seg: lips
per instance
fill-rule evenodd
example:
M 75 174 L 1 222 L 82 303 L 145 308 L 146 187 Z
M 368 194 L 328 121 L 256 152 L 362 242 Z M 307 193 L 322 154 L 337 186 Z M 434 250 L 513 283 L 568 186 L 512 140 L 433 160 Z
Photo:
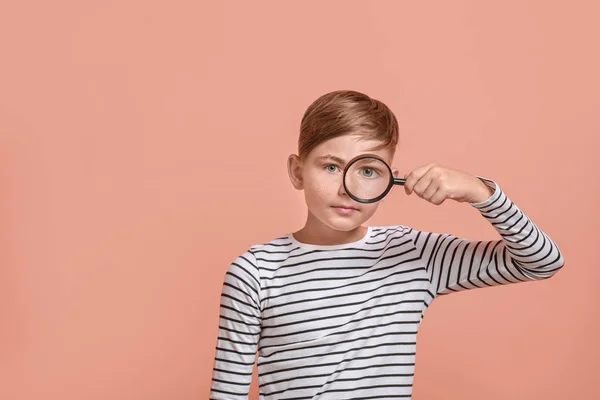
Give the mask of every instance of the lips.
M 358 210 L 358 208 L 348 205 L 349 206 L 341 205 L 339 206 L 332 206 L 335 208 L 350 209 L 359 211 Z

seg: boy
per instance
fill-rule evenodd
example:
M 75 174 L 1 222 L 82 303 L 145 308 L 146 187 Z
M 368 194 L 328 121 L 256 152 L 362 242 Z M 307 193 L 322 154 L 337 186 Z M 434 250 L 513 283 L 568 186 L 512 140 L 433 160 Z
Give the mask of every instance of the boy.
M 355 156 L 365 153 L 377 154 L 391 165 L 398 138 L 398 123 L 393 113 L 381 102 L 355 91 L 337 91 L 320 96 L 307 110 L 302 120 L 298 154 L 288 157 L 288 172 L 294 188 L 304 191 L 308 212 L 305 226 L 298 231 L 251 248 L 233 262 L 225 275 L 221 298 L 220 321 L 210 399 L 247 399 L 257 349 L 260 399 L 372 399 L 411 398 L 414 371 L 417 330 L 427 308 L 437 296 L 475 288 L 545 279 L 554 275 L 564 264 L 563 256 L 555 243 L 512 203 L 494 181 L 433 164 L 418 168 L 406 175 L 405 191 L 437 205 L 448 199 L 473 205 L 494 227 L 502 238 L 496 241 L 469 241 L 450 235 L 419 231 L 407 226 L 362 226 L 376 211 L 379 203 L 365 204 L 353 201 L 344 190 L 342 175 L 345 163 Z

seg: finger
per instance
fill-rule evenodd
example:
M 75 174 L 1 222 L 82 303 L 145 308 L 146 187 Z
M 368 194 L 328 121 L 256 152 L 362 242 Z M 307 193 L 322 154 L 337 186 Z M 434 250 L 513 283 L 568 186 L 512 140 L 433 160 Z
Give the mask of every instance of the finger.
M 438 189 L 433 195 L 430 200 L 431 204 L 439 205 L 443 203 L 447 198 L 447 194 L 442 188 L 438 188 Z
M 409 173 L 404 176 L 406 180 L 404 186 L 405 190 L 407 194 L 411 194 L 413 191 L 415 186 L 420 179 L 436 164 L 431 163 L 426 165 L 425 165 L 415 169 Z
M 425 192 L 432 183 L 433 181 L 432 177 L 433 178 L 432 174 L 428 173 L 424 174 L 414 186 L 413 190 L 418 196 L 422 198 Z
M 421 197 L 426 200 L 430 202 L 431 197 L 438 191 L 439 187 L 438 183 L 434 180 L 430 178 L 429 179 L 427 175 L 421 179 L 417 186 L 415 190 L 415 191 L 419 190 L 417 188 L 424 179 L 428 179 L 429 180 L 429 184 L 422 193 Z

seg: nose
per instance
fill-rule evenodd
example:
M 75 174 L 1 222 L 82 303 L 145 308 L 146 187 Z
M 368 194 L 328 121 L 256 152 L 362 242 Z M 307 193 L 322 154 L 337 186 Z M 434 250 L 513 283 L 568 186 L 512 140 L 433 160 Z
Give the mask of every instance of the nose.
M 338 192 L 339 195 L 343 196 L 347 196 L 346 189 L 345 191 L 344 185 L 343 178 L 340 182 Z

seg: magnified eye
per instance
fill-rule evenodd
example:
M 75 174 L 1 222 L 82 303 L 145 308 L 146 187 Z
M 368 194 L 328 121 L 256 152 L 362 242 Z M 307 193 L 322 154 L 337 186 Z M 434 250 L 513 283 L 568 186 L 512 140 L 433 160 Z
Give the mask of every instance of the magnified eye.
M 361 169 L 361 172 L 364 177 L 370 178 L 378 176 L 379 174 L 376 170 L 368 167 L 366 167 Z

